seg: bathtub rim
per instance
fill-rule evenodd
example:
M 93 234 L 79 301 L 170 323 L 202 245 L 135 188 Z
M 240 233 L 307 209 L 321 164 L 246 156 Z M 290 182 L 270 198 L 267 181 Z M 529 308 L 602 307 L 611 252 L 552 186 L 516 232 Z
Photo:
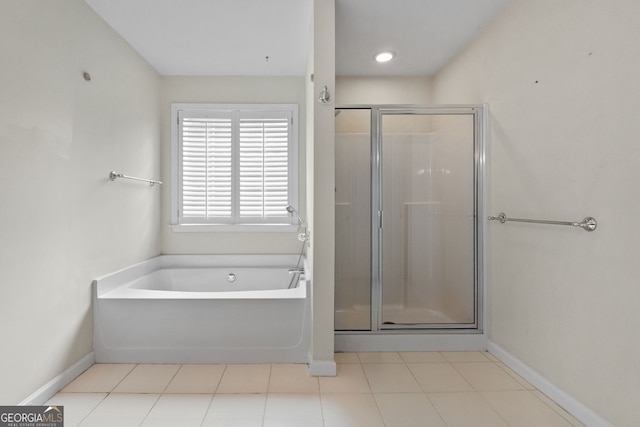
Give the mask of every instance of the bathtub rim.
M 301 254 L 214 254 L 210 255 L 194 254 L 163 254 L 148 259 L 94 279 L 92 285 L 97 299 L 200 299 L 208 297 L 222 299 L 263 299 L 286 298 L 306 298 L 307 289 L 305 285 L 306 279 L 302 279 L 296 288 L 287 289 L 256 291 L 215 292 L 189 292 L 150 290 L 138 290 L 129 288 L 124 285 L 142 276 L 164 268 L 237 267 L 274 267 L 293 268 L 296 264 Z M 302 256 L 302 261 L 306 271 L 307 266 L 306 257 Z M 245 294 L 256 293 L 253 296 L 237 294 Z M 127 296 L 125 291 L 130 291 L 131 296 Z

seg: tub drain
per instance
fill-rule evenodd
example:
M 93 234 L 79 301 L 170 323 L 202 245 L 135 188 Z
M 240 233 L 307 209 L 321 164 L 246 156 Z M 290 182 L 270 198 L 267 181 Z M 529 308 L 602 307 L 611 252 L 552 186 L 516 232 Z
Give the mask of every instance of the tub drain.
M 231 283 L 236 281 L 236 275 L 232 273 L 229 273 L 227 277 L 227 281 Z

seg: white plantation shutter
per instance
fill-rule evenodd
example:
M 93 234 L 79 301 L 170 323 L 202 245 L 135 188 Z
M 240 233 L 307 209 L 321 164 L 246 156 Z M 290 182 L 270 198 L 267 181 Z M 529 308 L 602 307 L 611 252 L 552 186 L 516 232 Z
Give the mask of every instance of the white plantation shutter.
M 231 225 L 254 224 L 294 224 L 285 207 L 298 199 L 294 193 L 297 176 L 294 123 L 298 109 L 290 105 L 288 109 L 264 108 L 253 106 L 231 110 L 227 109 L 203 108 L 177 110 L 178 206 L 177 224 L 224 224 Z
M 214 118 L 200 117 L 189 117 L 181 119 L 182 146 L 182 156 L 181 165 L 182 169 L 181 216 L 189 222 L 205 222 L 209 219 L 216 219 L 220 221 L 230 220 L 232 216 L 232 117 L 218 117 Z
M 239 127 L 239 186 L 238 197 L 240 218 L 265 218 L 273 219 L 286 216 L 286 207 L 289 203 L 289 161 L 289 143 L 291 115 L 284 116 L 280 114 L 273 117 L 263 117 L 259 118 L 245 117 L 240 118 Z

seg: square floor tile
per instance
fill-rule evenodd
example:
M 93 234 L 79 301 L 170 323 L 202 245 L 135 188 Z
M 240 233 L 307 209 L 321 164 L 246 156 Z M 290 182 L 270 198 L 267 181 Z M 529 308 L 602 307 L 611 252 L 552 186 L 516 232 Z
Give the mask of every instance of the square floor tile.
M 143 421 L 140 427 L 174 427 L 178 426 L 183 427 L 201 427 L 202 420 L 196 420 L 189 418 L 184 419 L 170 418 L 165 418 L 163 419 L 152 419 Z
M 265 421 L 270 419 L 277 420 L 293 419 L 300 420 L 323 420 L 321 403 L 319 394 L 293 394 L 277 393 L 267 395 L 265 413 L 264 417 Z
M 494 363 L 481 363 L 474 362 L 472 363 L 454 363 L 453 366 L 472 386 L 475 390 L 522 390 L 525 388 L 508 374 Z
M 326 427 L 322 419 L 300 418 L 290 419 L 274 418 L 264 419 L 264 422 L 261 427 Z
M 78 425 L 82 427 L 111 427 L 116 426 L 120 427 L 139 426 L 147 415 L 160 396 L 159 394 L 133 394 L 121 393 L 115 394 L 111 393 Z
M 358 356 L 362 364 L 369 363 L 402 363 L 404 362 L 399 353 L 395 352 L 359 352 Z
M 159 364 L 140 364 L 135 367 L 118 385 L 113 391 L 115 393 L 162 393 L 166 388 L 176 374 L 181 365 Z
M 495 362 L 496 366 L 497 366 L 503 370 L 513 378 L 519 383 L 526 389 L 530 390 L 534 390 L 535 388 L 534 386 L 529 383 L 523 378 L 510 368 L 508 366 L 501 362 Z
M 422 363 L 420 364 L 408 364 L 409 368 L 422 388 L 424 392 L 442 392 L 469 391 L 473 390 L 471 386 L 457 370 L 449 363 Z
M 216 393 L 266 393 L 268 389 L 271 365 L 265 364 L 231 364 L 226 367 Z
M 455 392 L 453 393 L 428 393 L 427 396 L 445 422 L 447 426 L 466 427 L 509 427 L 496 411 L 476 392 Z
M 411 372 L 405 364 L 383 363 L 381 364 L 363 364 L 362 366 L 370 386 L 373 393 L 386 393 L 409 392 L 422 392 L 422 390 Z
M 213 398 L 212 402 L 203 422 L 203 426 L 223 426 L 230 425 L 246 426 L 254 425 L 256 422 L 259 427 L 263 421 L 267 394 L 216 394 Z
M 537 390 L 531 390 L 531 392 L 535 397 L 539 399 L 548 406 L 570 423 L 573 427 L 584 427 L 584 424 L 582 423 L 560 406 L 540 391 L 536 389 Z
M 460 351 L 458 352 L 440 352 L 445 359 L 450 362 L 491 362 L 486 352 L 474 352 Z
M 360 359 L 358 358 L 358 354 L 354 352 L 349 352 L 341 353 L 339 352 L 334 354 L 334 359 L 336 363 L 360 363 Z
M 271 368 L 271 372 L 268 391 L 270 393 L 319 393 L 319 385 L 317 377 L 312 377 L 309 373 L 308 365 L 302 364 L 274 364 Z
M 108 393 L 58 393 L 45 403 L 45 405 L 53 405 L 64 406 L 64 425 L 67 427 L 75 427 L 105 399 Z
M 360 364 L 337 364 L 337 375 L 334 377 L 318 377 L 321 393 L 369 393 L 371 392 L 368 381 Z
M 571 424 L 552 409 L 528 391 L 488 391 L 486 392 L 481 392 L 482 397 L 505 419 L 510 426 L 515 427 L 536 427 L 540 426 L 551 427 L 571 427 Z
M 203 422 L 202 427 L 263 427 L 263 420 L 260 418 L 208 418 Z
M 182 365 L 179 370 L 166 388 L 165 393 L 182 393 L 195 394 L 199 393 L 210 394 L 215 393 L 226 366 L 217 364 L 209 365 Z
M 136 364 L 95 364 L 79 376 L 71 383 L 61 390 L 63 392 L 110 392 L 135 368 Z
M 499 362 L 500 360 L 492 354 L 490 352 L 486 351 L 482 353 L 490 360 L 494 362 Z
M 384 423 L 380 414 L 376 403 L 372 394 L 327 394 L 321 396 L 323 414 L 326 427 L 384 427 Z
M 142 423 L 142 427 L 168 426 L 193 427 L 200 427 L 214 395 L 200 394 L 162 394 Z
M 383 418 L 386 427 L 445 427 L 444 422 L 424 393 L 395 393 L 391 394 L 376 394 L 374 395 Z
M 446 362 L 447 360 L 438 352 L 401 352 L 399 353 L 405 363 L 429 363 Z
M 116 414 L 114 415 L 109 415 L 108 417 L 96 418 L 92 418 L 90 417 L 84 420 L 78 427 L 140 427 L 142 420 L 138 417 L 124 416 Z

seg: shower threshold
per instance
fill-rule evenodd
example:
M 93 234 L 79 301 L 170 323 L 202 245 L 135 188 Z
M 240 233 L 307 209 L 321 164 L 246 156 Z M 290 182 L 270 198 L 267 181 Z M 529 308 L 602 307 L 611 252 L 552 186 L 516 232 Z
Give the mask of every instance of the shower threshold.
M 465 329 L 470 322 L 466 319 L 458 319 L 441 311 L 427 308 L 406 308 L 399 306 L 397 307 L 385 308 L 382 327 L 393 325 L 399 327 L 404 326 L 408 326 L 413 329 L 417 325 L 445 325 L 449 328 L 459 324 Z M 370 314 L 367 309 L 348 309 L 336 310 L 335 315 L 335 323 L 336 331 L 368 331 L 371 329 L 370 322 Z

